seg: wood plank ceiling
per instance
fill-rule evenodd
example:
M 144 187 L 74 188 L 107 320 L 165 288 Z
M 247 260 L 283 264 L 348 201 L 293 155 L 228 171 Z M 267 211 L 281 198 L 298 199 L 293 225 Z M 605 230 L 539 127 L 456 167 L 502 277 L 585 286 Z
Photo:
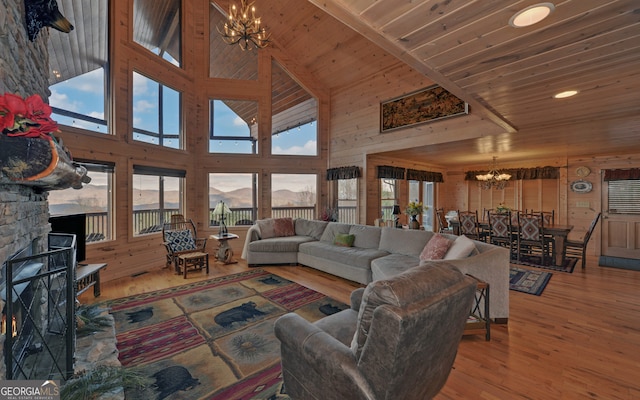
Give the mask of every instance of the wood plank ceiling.
M 502 127 L 505 133 L 490 138 L 482 137 L 426 146 L 388 153 L 418 159 L 428 157 L 434 164 L 451 165 L 486 163 L 495 154 L 501 161 L 594 155 L 640 153 L 640 5 L 637 0 L 556 0 L 554 12 L 542 22 L 530 27 L 517 29 L 508 25 L 509 18 L 516 12 L 538 1 L 532 0 L 308 0 L 255 0 L 257 13 L 271 32 L 273 44 L 285 51 L 330 90 L 345 88 L 378 73 L 405 63 L 471 104 L 472 113 L 478 113 Z M 99 49 L 84 40 L 77 42 L 75 51 L 63 46 L 52 54 L 62 68 L 81 51 L 84 58 L 99 60 Z M 580 93 L 571 99 L 552 99 L 554 93 L 574 88 Z M 228 10 L 229 0 L 214 0 L 219 10 Z M 85 17 L 85 8 L 76 6 L 74 20 Z M 242 71 L 237 68 L 232 73 L 249 78 L 255 71 Z M 217 52 L 225 53 L 212 42 L 212 64 Z M 58 0 L 64 5 L 88 0 Z M 85 37 L 97 37 L 98 32 L 84 32 Z M 99 31 L 101 23 L 86 24 Z M 86 67 L 66 66 L 72 72 Z M 210 34 L 213 40 L 216 33 L 212 22 Z

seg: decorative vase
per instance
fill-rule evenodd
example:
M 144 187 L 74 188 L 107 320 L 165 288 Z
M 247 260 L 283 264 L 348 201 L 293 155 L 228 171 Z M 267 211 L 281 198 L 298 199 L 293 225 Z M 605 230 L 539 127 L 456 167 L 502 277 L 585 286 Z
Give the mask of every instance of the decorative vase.
M 420 224 L 417 219 L 417 215 L 413 215 L 411 216 L 411 220 L 409 223 L 409 228 L 412 229 L 420 229 Z

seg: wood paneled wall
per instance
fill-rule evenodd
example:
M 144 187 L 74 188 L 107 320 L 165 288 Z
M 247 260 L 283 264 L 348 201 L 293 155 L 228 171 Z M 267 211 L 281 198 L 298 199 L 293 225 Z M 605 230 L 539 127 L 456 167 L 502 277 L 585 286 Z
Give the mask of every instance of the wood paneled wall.
M 133 41 L 133 0 L 110 2 L 110 93 L 110 135 L 92 133 L 64 126 L 61 137 L 76 158 L 116 163 L 113 196 L 115 223 L 114 240 L 88 245 L 86 262 L 107 262 L 108 266 L 101 279 L 112 280 L 159 268 L 164 265 L 165 253 L 160 233 L 133 237 L 131 178 L 134 164 L 185 170 L 184 215 L 196 221 L 199 237 L 208 237 L 218 231 L 208 226 L 208 174 L 227 172 L 254 172 L 258 174 L 258 192 L 259 217 L 269 217 L 271 208 L 271 173 L 318 173 L 318 204 L 326 203 L 326 183 L 324 179 L 327 166 L 328 146 L 329 95 L 326 89 L 317 84 L 313 76 L 295 63 L 295 59 L 283 49 L 272 47 L 258 51 L 258 80 L 244 81 L 209 77 L 209 2 L 204 0 L 183 0 L 184 14 L 182 26 L 183 50 L 182 69 L 161 59 Z M 318 156 L 271 156 L 271 76 L 272 60 L 276 60 L 296 81 L 318 100 Z M 182 92 L 184 151 L 150 145 L 132 140 L 132 77 L 134 71 Z M 208 154 L 209 102 L 212 98 L 256 100 L 259 105 L 259 155 Z M 240 240 L 230 241 L 234 251 L 239 258 L 248 227 L 230 227 L 230 231 L 240 235 Z M 211 256 L 216 251 L 217 243 L 211 239 L 207 245 Z

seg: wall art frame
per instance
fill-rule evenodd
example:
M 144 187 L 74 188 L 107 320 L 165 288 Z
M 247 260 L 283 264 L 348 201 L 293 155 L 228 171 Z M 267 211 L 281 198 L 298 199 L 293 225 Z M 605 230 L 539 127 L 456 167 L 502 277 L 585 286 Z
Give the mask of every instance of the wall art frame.
M 380 129 L 381 133 L 435 121 L 442 119 L 469 114 L 469 108 L 468 103 L 455 96 L 439 85 L 434 85 L 387 101 L 381 102 L 380 109 Z

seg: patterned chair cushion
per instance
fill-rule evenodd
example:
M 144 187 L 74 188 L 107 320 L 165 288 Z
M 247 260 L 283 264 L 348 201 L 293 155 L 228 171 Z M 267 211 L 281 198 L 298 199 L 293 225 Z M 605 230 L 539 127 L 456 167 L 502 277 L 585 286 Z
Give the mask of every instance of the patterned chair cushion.
M 491 220 L 491 226 L 492 232 L 494 237 L 507 238 L 509 237 L 511 233 L 509 227 L 509 218 L 510 218 L 508 214 L 494 214 L 490 216 Z
M 194 239 L 192 235 L 191 230 L 188 229 L 184 230 L 169 231 L 165 233 L 165 239 L 168 243 L 173 252 L 177 252 L 191 250 L 195 250 L 196 247 Z
M 476 225 L 477 223 L 475 215 L 471 214 L 460 214 L 460 224 L 461 234 L 466 234 L 477 235 L 477 230 Z
M 520 221 L 521 239 L 535 241 L 539 241 L 541 234 L 539 217 L 521 217 Z

